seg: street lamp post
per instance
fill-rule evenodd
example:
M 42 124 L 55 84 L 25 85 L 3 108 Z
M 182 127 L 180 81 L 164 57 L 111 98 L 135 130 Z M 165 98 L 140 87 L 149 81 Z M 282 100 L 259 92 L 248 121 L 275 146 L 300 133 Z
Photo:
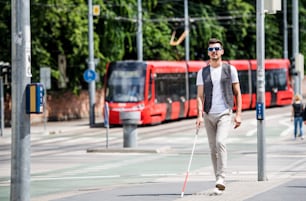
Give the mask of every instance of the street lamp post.
M 92 0 L 88 0 L 88 43 L 89 52 L 88 65 L 88 69 L 93 71 L 94 73 L 95 71 L 94 52 L 94 48 L 93 29 L 93 11 Z M 89 82 L 89 113 L 90 122 L 89 120 L 90 126 L 93 126 L 95 123 L 95 80 Z
M 256 44 L 257 66 L 257 92 L 256 108 L 257 128 L 258 132 L 257 132 L 258 166 L 258 181 L 265 181 L 266 179 L 265 163 L 266 159 L 265 147 L 265 61 L 265 37 L 264 24 L 265 12 L 272 14 L 276 13 L 277 10 L 281 10 L 281 0 L 257 0 L 256 7 L 256 39 L 257 37 Z
M 26 113 L 25 106 L 26 98 L 26 86 L 30 83 L 31 79 L 31 39 L 30 16 L 30 0 L 12 0 L 12 18 L 11 22 L 12 28 L 12 79 L 11 87 L 12 85 L 12 133 L 11 162 L 11 175 L 10 198 L 11 201 L 30 201 L 30 173 L 31 155 L 30 126 L 30 115 Z

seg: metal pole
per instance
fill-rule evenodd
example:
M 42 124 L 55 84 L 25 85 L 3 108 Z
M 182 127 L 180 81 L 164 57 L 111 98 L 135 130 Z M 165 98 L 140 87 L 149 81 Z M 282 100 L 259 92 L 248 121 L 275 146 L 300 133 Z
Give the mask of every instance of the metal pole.
M 44 109 L 43 111 L 44 115 L 44 134 L 48 134 L 47 131 L 47 113 L 46 115 L 47 109 L 47 92 L 46 85 L 44 85 L 44 98 L 43 96 L 44 100 L 44 105 L 43 103 Z
M 104 125 L 106 128 L 106 148 L 108 148 L 109 134 L 109 107 L 107 102 L 105 102 L 104 107 Z
M 184 10 L 185 28 L 186 35 L 185 42 L 185 60 L 188 61 L 190 60 L 190 49 L 189 44 L 190 46 L 189 39 L 189 23 L 188 4 L 188 0 L 184 0 Z M 189 76 L 188 71 L 187 69 L 185 74 L 186 86 L 186 100 L 189 100 Z M 188 68 L 188 67 L 189 66 L 185 67 Z
M 106 149 L 108 149 L 109 143 L 109 125 L 107 125 L 106 128 Z
M 294 59 L 299 52 L 299 26 L 298 21 L 299 23 L 298 12 L 298 0 L 292 0 L 292 57 L 294 57 Z M 295 89 L 294 87 L 295 93 L 300 93 L 301 95 L 301 89 L 300 82 L 301 84 L 300 76 L 296 76 L 294 77 L 295 85 Z M 298 70 L 297 66 L 296 68 L 295 66 L 295 70 Z M 297 73 L 302 73 L 300 72 L 299 72 Z
M 1 131 L 0 136 L 3 136 L 4 130 L 4 119 L 5 121 L 4 114 L 4 91 L 3 78 L 4 77 L 0 76 L 0 100 L 1 116 L 1 123 L 0 125 L 1 129 L 0 129 Z
M 189 33 L 189 23 L 188 4 L 188 0 L 184 0 L 184 12 L 185 26 L 185 30 L 187 34 L 185 40 L 185 60 L 188 61 L 190 60 L 190 50 Z
M 88 32 L 89 50 L 88 69 L 95 71 L 94 52 L 94 48 L 93 29 L 93 13 L 92 0 L 88 0 Z M 93 126 L 95 123 L 95 80 L 90 82 L 89 83 L 89 98 L 90 106 L 89 104 L 90 116 L 90 126 Z
M 136 10 L 138 10 L 137 21 L 138 28 L 137 35 L 137 59 L 140 61 L 144 60 L 143 59 L 143 40 L 142 23 L 142 2 L 141 0 L 137 0 L 138 5 L 138 9 Z
M 293 27 L 292 31 L 293 37 L 292 36 L 292 41 L 293 47 L 292 45 L 293 56 L 294 56 L 299 53 L 299 27 L 298 20 L 299 22 L 298 13 L 298 0 L 292 0 L 292 27 Z
M 284 58 L 288 59 L 288 30 L 287 15 L 287 0 L 283 0 L 283 20 L 284 28 L 283 26 L 284 32 L 283 36 L 284 38 L 284 45 L 283 43 L 284 51 Z
M 12 0 L 12 9 L 11 13 L 12 19 L 11 21 L 12 25 L 12 96 L 12 136 L 11 159 L 11 177 L 10 200 L 13 201 L 30 201 L 30 154 L 31 150 L 30 137 L 30 115 L 26 114 L 25 105 L 25 97 L 26 85 L 30 83 L 31 79 L 31 39 L 30 16 L 30 0 Z
M 257 113 L 259 109 L 262 114 L 261 118 L 257 118 L 257 126 L 258 132 L 257 130 L 258 160 L 258 181 L 262 181 L 266 180 L 265 169 L 265 122 L 264 118 L 265 110 L 265 70 L 264 66 L 265 54 L 265 43 L 264 20 L 265 16 L 264 11 L 264 0 L 257 0 L 256 23 L 257 28 L 256 30 L 257 40 L 256 44 L 257 64 Z

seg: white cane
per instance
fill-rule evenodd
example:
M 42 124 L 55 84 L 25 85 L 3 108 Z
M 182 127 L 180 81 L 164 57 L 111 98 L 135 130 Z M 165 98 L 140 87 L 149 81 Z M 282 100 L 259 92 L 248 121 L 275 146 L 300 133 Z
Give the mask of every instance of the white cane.
M 187 181 L 189 174 L 190 169 L 193 156 L 194 152 L 197 139 L 199 130 L 199 128 L 197 128 L 196 133 L 194 140 L 193 146 L 190 159 L 187 172 L 185 178 L 185 179 L 182 190 L 181 197 L 185 196 L 184 195 L 184 193 Z

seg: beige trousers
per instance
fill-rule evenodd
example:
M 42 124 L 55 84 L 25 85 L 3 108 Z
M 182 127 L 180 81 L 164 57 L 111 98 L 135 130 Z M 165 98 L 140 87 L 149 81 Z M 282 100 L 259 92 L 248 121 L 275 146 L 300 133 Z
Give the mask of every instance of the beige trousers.
M 211 154 L 211 158 L 216 178 L 216 180 L 220 177 L 225 178 L 225 172 L 227 165 L 227 154 L 226 143 L 229 132 L 231 128 L 231 116 L 232 112 L 230 110 L 226 110 L 225 112 L 218 114 L 206 114 L 204 111 L 204 122 L 207 134 L 210 150 Z

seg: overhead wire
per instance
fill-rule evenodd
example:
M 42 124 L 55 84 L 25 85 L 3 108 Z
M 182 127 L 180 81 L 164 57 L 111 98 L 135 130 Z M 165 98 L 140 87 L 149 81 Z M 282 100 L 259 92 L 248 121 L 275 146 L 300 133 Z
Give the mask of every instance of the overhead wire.
M 241 18 L 252 18 L 256 15 L 254 14 L 245 15 L 241 14 L 241 11 L 235 10 L 234 11 L 230 11 L 230 13 L 235 15 L 223 15 L 228 13 L 228 11 L 226 12 L 220 12 L 216 13 L 217 15 L 218 16 L 203 17 L 194 16 L 196 17 L 190 17 L 190 22 L 199 21 L 204 21 L 208 19 L 223 20 L 229 20 Z M 70 4 L 62 4 L 60 5 L 43 3 L 33 2 L 30 4 L 34 6 L 47 7 L 51 8 L 54 7 L 60 10 L 60 8 L 67 11 L 67 12 L 71 12 L 71 8 L 72 9 L 79 6 L 78 5 Z M 182 22 L 185 20 L 184 17 L 166 17 L 159 18 L 161 17 L 157 18 L 144 18 L 143 21 L 158 22 Z M 111 19 L 115 20 L 120 21 L 124 21 L 137 22 L 137 17 L 133 18 L 121 16 L 116 16 Z M 161 4 L 176 3 L 176 5 L 182 5 L 182 0 L 160 0 L 156 3 Z M 119 7 L 123 5 L 121 4 L 120 4 L 112 2 L 106 2 L 105 5 L 111 7 Z M 100 18 L 108 19 L 112 18 L 108 16 L 105 16 L 101 15 Z M 190 4 L 194 4 L 196 3 L 190 2 L 188 3 Z M 0 2 L 5 2 L 7 1 L 0 0 Z M 130 4 L 133 8 L 135 5 Z M 154 13 L 152 13 L 152 16 L 154 16 Z
M 238 10 L 233 10 L 231 11 L 221 11 L 214 14 L 216 15 L 207 17 L 199 16 L 193 16 L 189 17 L 190 23 L 194 23 L 203 21 L 212 20 L 216 20 L 222 23 L 221 21 L 229 21 L 244 18 L 254 18 L 256 13 L 244 14 Z M 147 22 L 156 23 L 165 22 L 176 23 L 185 21 L 185 17 L 168 17 L 157 15 L 152 13 L 150 18 L 143 18 L 143 23 Z M 53 4 L 36 2 L 32 2 L 31 5 L 36 6 L 47 8 L 53 8 L 60 9 L 65 12 L 72 12 L 70 11 L 77 7 L 80 5 L 70 4 Z M 119 16 L 119 15 L 114 16 L 106 15 L 101 15 L 94 18 L 100 18 L 108 20 L 137 23 L 137 17 L 130 18 L 132 17 Z M 175 4 L 176 10 L 178 6 L 184 7 L 182 0 L 160 0 L 156 3 L 160 5 L 172 3 Z M 118 7 L 122 6 L 122 3 L 110 2 L 105 2 L 106 7 Z M 192 7 L 197 8 L 198 4 L 189 1 L 189 5 L 191 4 Z M 6 3 L 8 1 L 0 0 L 0 3 Z M 136 5 L 131 4 L 130 3 L 131 7 L 135 7 Z M 229 13 L 233 15 L 225 15 Z

